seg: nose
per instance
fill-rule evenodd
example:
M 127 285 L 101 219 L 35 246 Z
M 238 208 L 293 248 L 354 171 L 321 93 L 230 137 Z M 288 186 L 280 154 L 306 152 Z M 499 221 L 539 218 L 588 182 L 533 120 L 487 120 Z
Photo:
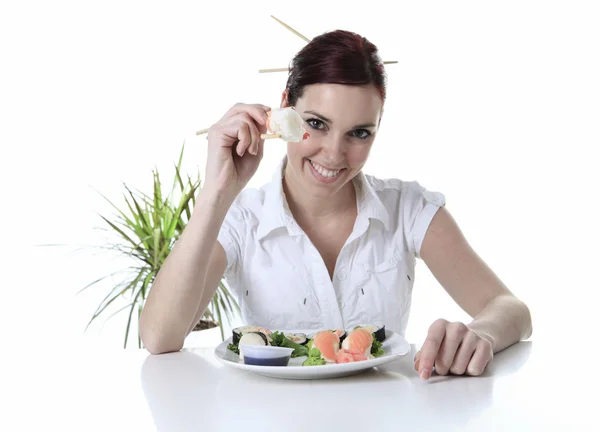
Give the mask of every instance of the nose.
M 324 140 L 323 145 L 322 152 L 324 156 L 324 162 L 327 162 L 328 166 L 337 166 L 340 162 L 344 160 L 346 154 L 347 148 L 347 144 L 343 136 L 333 135 Z

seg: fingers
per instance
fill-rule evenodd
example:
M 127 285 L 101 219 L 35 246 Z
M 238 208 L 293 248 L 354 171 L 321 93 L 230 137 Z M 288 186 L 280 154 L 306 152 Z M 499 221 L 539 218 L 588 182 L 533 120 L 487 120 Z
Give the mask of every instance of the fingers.
M 451 323 L 440 318 L 429 328 L 428 335 L 421 349 L 416 354 L 414 360 L 414 367 L 422 379 L 428 379 L 431 375 L 434 367 L 437 374 L 444 375 L 451 373 L 457 375 L 462 375 L 466 374 L 474 376 L 481 375 L 493 357 L 493 351 L 492 344 L 462 323 Z
M 237 138 L 239 141 L 236 147 L 236 152 L 240 157 L 244 155 L 246 151 L 252 144 L 252 137 L 249 125 L 244 122 L 238 128 L 237 134 Z
M 419 371 L 420 363 L 420 355 L 421 351 L 418 351 L 415 356 L 414 359 L 414 368 L 417 372 Z
M 420 351 L 419 365 L 419 369 L 418 369 L 420 377 L 427 380 L 431 375 L 438 353 L 446 332 L 446 326 L 448 322 L 445 320 L 439 319 L 429 328 L 428 335 Z
M 436 372 L 440 375 L 447 375 L 452 366 L 458 349 L 463 339 L 468 332 L 469 331 L 465 324 L 457 322 L 458 323 L 450 323 L 446 325 L 445 335 L 439 350 L 434 364 Z
M 260 133 L 256 127 L 253 123 L 249 123 L 249 128 L 251 136 L 251 144 L 248 149 L 249 153 L 255 156 L 258 152 L 258 144 L 260 140 Z
M 476 349 L 478 340 L 478 336 L 473 332 L 467 332 L 462 342 L 459 347 L 454 359 L 453 363 L 450 369 L 450 373 L 457 375 L 461 375 L 465 374 L 468 365 Z
M 253 122 L 249 120 L 249 128 L 251 133 L 252 139 L 252 143 L 248 150 L 249 153 L 255 156 L 260 154 L 262 157 L 262 152 L 264 143 L 264 139 L 261 139 L 260 135 L 263 133 L 266 133 L 266 129 L 267 129 L 265 125 L 257 125 Z
M 482 374 L 486 367 L 493 357 L 493 353 L 492 346 L 490 342 L 484 339 L 479 339 L 477 342 L 475 351 L 466 369 L 466 374 L 474 376 L 478 376 Z
M 228 120 L 227 124 L 221 127 L 221 133 L 228 138 L 224 144 L 229 147 L 235 143 L 235 151 L 241 158 L 247 151 L 251 154 L 256 155 L 258 152 L 259 142 L 261 141 L 260 136 L 260 132 L 253 120 L 244 112 L 238 114 L 234 117 Z
M 261 104 L 249 104 L 237 103 L 226 113 L 220 121 L 222 122 L 235 116 L 241 113 L 245 113 L 249 115 L 254 121 L 261 125 L 265 125 L 267 118 L 267 112 L 270 111 L 270 108 Z

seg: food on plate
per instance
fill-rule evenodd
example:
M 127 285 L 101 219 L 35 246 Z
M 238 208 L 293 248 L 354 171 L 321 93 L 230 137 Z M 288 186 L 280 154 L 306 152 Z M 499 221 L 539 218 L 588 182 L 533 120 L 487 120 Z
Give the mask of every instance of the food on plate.
M 287 107 L 285 108 L 274 108 L 269 111 L 266 125 L 268 130 L 272 133 L 277 135 L 282 139 L 288 142 L 299 142 L 309 137 L 309 135 L 306 131 L 303 126 L 304 121 L 300 115 L 291 107 Z
M 305 345 L 308 343 L 308 339 L 305 333 L 284 333 L 284 336 L 291 341 L 300 345 Z
M 290 358 L 307 357 L 301 362 L 302 366 L 318 366 L 332 364 L 341 364 L 362 361 L 379 357 L 385 354 L 381 339 L 385 340 L 385 336 L 380 335 L 385 332 L 384 326 L 380 327 L 375 325 L 367 324 L 357 326 L 352 330 L 337 329 L 323 330 L 309 337 L 303 332 L 273 331 L 264 327 L 249 325 L 233 329 L 233 335 L 227 349 L 239 355 L 239 359 L 247 364 L 264 365 L 287 365 Z M 249 356 L 249 349 L 255 354 Z
M 374 338 L 372 334 L 367 330 L 363 328 L 359 328 L 354 330 L 347 336 L 342 344 L 342 348 L 346 350 L 355 351 L 359 352 L 366 356 L 370 354 L 372 345 Z
M 309 354 L 312 357 L 320 357 L 327 362 L 331 363 L 335 363 L 336 356 L 340 346 L 340 340 L 337 334 L 329 330 L 325 330 L 316 334 L 312 340 L 312 345 Z
M 251 332 L 245 334 L 240 338 L 239 345 L 243 344 L 267 346 L 269 343 L 267 338 L 265 334 L 260 332 Z
M 302 364 L 302 366 L 319 366 L 327 364 L 327 362 L 319 356 L 317 357 L 309 356 Z
M 341 349 L 338 353 L 336 359 L 336 363 L 347 363 L 366 360 L 369 358 L 358 350 Z
M 244 360 L 244 354 L 243 350 L 242 345 L 249 346 L 247 345 L 265 346 L 269 345 L 266 335 L 260 332 L 251 332 L 249 333 L 245 333 L 240 339 L 238 348 L 238 352 L 240 356 L 240 359 Z
M 248 365 L 267 366 L 287 366 L 289 362 L 293 349 L 291 348 L 280 347 L 261 345 L 247 345 L 240 341 L 240 351 L 244 351 L 243 362 Z
M 380 326 L 373 325 L 369 324 L 364 324 L 366 325 L 359 325 L 354 328 L 355 329 L 359 328 L 363 328 L 367 330 L 371 333 L 373 334 L 374 338 L 380 342 L 384 342 L 386 338 L 385 331 L 385 325 L 380 327 Z
M 284 334 L 277 331 L 272 334 L 272 345 L 275 346 L 290 348 L 293 348 L 293 351 L 291 355 L 294 358 L 308 355 L 309 349 L 305 346 L 294 342 Z
M 267 338 L 268 342 L 270 342 L 270 336 L 272 332 L 269 330 L 263 327 L 251 325 L 239 327 L 233 329 L 232 332 L 233 333 L 232 344 L 238 345 L 240 339 L 245 333 L 259 332 L 264 333 Z
M 341 343 L 342 342 L 343 342 L 347 335 L 347 332 L 343 329 L 338 329 L 334 330 L 330 330 L 334 333 L 339 337 Z

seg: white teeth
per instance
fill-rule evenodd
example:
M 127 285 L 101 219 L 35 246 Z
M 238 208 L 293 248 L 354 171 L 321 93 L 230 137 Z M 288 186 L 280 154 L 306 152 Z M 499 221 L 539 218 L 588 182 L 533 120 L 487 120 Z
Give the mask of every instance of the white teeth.
M 329 170 L 316 163 L 312 161 L 310 161 L 312 165 L 319 174 L 324 177 L 328 178 L 332 178 L 336 176 L 341 170 Z

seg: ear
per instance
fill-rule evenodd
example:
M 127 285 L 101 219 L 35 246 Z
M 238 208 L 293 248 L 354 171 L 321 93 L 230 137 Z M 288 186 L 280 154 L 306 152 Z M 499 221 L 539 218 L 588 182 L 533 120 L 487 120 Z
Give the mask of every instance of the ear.
M 289 106 L 288 98 L 289 92 L 287 88 L 282 94 L 281 102 L 280 104 L 280 108 L 285 108 Z

